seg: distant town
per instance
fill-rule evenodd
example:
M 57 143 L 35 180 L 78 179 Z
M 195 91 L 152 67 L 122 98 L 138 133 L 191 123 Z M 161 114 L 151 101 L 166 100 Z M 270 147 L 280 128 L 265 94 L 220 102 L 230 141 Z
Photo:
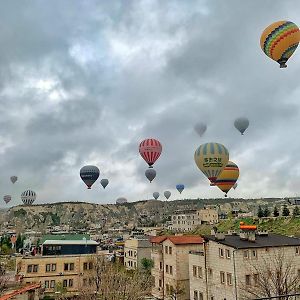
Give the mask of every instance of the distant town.
M 0 299 L 178 299 L 182 300 L 225 299 L 254 299 L 263 298 L 266 294 L 275 295 L 279 293 L 297 294 L 300 283 L 300 198 L 272 199 L 230 199 L 191 199 L 172 201 L 158 201 L 154 200 L 104 205 L 75 202 L 17 206 L 1 212 L 1 264 Z M 277 268 L 286 274 L 278 277 L 276 272 Z M 115 281 L 119 282 L 118 286 L 112 288 Z M 267 293 L 265 286 L 270 281 Z M 277 291 L 279 285 L 283 291 Z

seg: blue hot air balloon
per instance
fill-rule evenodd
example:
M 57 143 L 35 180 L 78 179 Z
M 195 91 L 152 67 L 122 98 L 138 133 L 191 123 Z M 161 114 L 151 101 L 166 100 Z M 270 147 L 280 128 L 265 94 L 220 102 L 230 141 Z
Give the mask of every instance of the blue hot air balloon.
M 185 188 L 183 184 L 178 184 L 177 183 L 176 188 L 179 192 L 181 194 L 184 189 Z

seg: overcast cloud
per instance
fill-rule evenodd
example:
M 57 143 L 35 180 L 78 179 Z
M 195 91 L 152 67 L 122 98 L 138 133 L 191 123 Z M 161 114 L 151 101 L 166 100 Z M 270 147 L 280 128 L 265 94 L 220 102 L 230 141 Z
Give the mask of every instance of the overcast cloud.
M 20 193 L 27 188 L 33 189 L 38 195 L 36 203 L 67 201 L 85 201 L 99 203 L 113 203 L 117 197 L 124 196 L 130 201 L 149 199 L 154 191 L 172 190 L 172 199 L 203 197 L 222 197 L 222 192 L 209 186 L 208 181 L 195 165 L 193 155 L 196 148 L 204 142 L 221 142 L 229 149 L 230 159 L 240 166 L 239 187 L 229 194 L 233 197 L 275 197 L 299 195 L 300 171 L 299 113 L 300 103 L 300 50 L 298 49 L 290 60 L 287 69 L 281 69 L 261 51 L 259 41 L 262 30 L 272 22 L 284 19 L 300 24 L 300 1 L 259 0 L 245 1 L 236 0 L 154 1 L 61 1 L 20 1 L 9 0 L 1 2 L 0 17 L 0 195 L 13 194 L 11 205 L 21 204 Z M 144 175 L 147 166 L 138 153 L 139 141 L 149 137 L 159 138 L 163 146 L 163 153 L 155 165 L 158 177 L 149 185 Z M 105 191 L 98 181 L 89 192 L 79 177 L 79 169 L 86 164 L 95 164 L 100 168 L 101 178 L 108 178 L 111 182 Z M 233 127 L 234 118 L 246 115 L 250 120 L 250 126 L 243 137 Z M 199 138 L 192 128 L 197 121 L 207 122 L 209 128 L 203 138 Z M 181 196 L 175 189 L 176 183 L 185 183 L 186 189 Z M 17 175 L 20 179 L 14 186 L 9 181 L 10 175 Z

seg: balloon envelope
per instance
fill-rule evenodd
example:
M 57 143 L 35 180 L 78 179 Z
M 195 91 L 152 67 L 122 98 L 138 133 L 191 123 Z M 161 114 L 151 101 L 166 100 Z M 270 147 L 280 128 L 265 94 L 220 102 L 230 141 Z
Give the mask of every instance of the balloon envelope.
M 104 190 L 109 183 L 109 180 L 107 179 L 101 179 L 100 184 L 101 182 L 102 188 L 103 186 Z
M 36 199 L 36 193 L 34 191 L 30 190 L 28 190 L 24 191 L 21 195 L 21 198 L 22 202 L 26 205 L 32 205 L 33 203 Z
M 176 188 L 180 193 L 181 194 L 184 189 L 185 188 L 183 184 L 178 184 L 177 183 Z
M 84 183 L 87 185 L 88 189 L 91 189 L 91 187 L 95 182 L 98 178 L 100 174 L 98 167 L 92 165 L 89 165 L 82 167 L 80 171 L 80 176 Z
M 160 192 L 155 192 L 154 191 L 153 196 L 156 201 L 158 199 L 160 194 L 158 193 Z
M 18 180 L 18 177 L 16 176 L 11 176 L 10 179 L 13 184 Z
M 217 179 L 215 183 L 215 184 L 219 189 L 225 193 L 225 198 L 227 195 L 227 194 L 229 191 L 235 184 L 239 176 L 239 170 L 238 166 L 234 163 L 230 161 L 229 160 L 226 166 Z
M 233 186 L 234 189 L 236 189 L 238 185 L 237 181 Z
M 149 169 L 151 168 L 147 169 L 145 172 L 145 175 L 150 182 L 152 182 L 152 181 L 156 176 L 156 172 L 153 168 Z
M 169 191 L 165 191 L 164 194 L 165 198 L 168 199 L 170 198 L 171 194 L 171 192 Z
M 3 199 L 6 204 L 10 202 L 12 198 L 11 195 L 5 195 L 3 198 Z
M 207 125 L 201 122 L 199 122 L 195 124 L 194 128 L 198 135 L 201 137 L 203 136 L 207 129 Z
M 279 63 L 281 69 L 287 67 L 286 63 L 292 55 L 298 46 L 300 39 L 300 34 L 298 26 L 292 22 L 288 21 L 280 21 L 273 23 L 266 28 L 261 35 L 260 44 L 263 51 L 268 57 L 275 61 Z
M 116 204 L 123 204 L 128 202 L 126 198 L 122 197 L 121 197 L 116 200 Z
M 214 182 L 225 167 L 228 162 L 229 158 L 229 153 L 225 146 L 221 144 L 217 143 L 208 143 L 200 145 L 195 151 L 194 158 L 195 162 L 198 167 L 211 182 L 212 183 Z
M 162 146 L 158 140 L 154 139 L 146 139 L 142 141 L 139 146 L 139 152 L 143 159 L 148 163 L 149 167 L 151 167 L 160 156 L 162 151 Z
M 238 118 L 234 121 L 234 125 L 237 130 L 243 135 L 245 131 L 249 126 L 249 120 L 247 118 L 241 117 L 243 118 Z

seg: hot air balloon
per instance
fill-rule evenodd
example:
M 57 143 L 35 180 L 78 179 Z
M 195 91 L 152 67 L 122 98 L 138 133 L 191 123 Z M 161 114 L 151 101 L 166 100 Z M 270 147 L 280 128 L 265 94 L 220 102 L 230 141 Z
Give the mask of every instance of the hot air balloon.
M 170 198 L 171 194 L 171 192 L 169 191 L 165 191 L 164 194 L 165 198 L 168 199 Z
M 13 184 L 18 180 L 18 177 L 16 176 L 11 176 L 10 179 Z
M 195 162 L 198 167 L 213 184 L 217 178 L 222 171 L 225 167 L 228 162 L 229 158 L 229 154 L 227 148 L 221 144 L 217 143 L 208 143 L 200 145 L 195 151 L 194 158 Z
M 287 67 L 286 63 L 292 55 L 296 49 L 299 43 L 300 39 L 300 34 L 298 26 L 292 22 L 288 21 L 278 21 L 268 26 L 263 32 L 261 36 L 260 43 L 262 49 L 265 54 L 273 60 L 279 63 L 281 69 Z
M 242 134 L 240 135 L 244 135 L 245 130 L 248 128 L 249 124 L 249 120 L 247 118 L 241 117 L 242 118 L 238 118 L 234 121 L 234 125 L 237 130 Z
M 103 186 L 104 190 L 109 183 L 109 180 L 107 179 L 101 179 L 100 184 L 101 182 L 102 188 Z
M 116 200 L 116 204 L 122 204 L 127 203 L 127 199 L 123 197 L 121 197 Z
M 198 135 L 201 137 L 203 136 L 207 129 L 207 125 L 201 122 L 199 122 L 195 124 L 194 128 Z
M 159 192 L 155 192 L 154 191 L 153 196 L 156 201 L 158 199 L 160 195 Z
M 139 146 L 139 150 L 140 154 L 143 158 L 148 164 L 151 169 L 152 166 L 159 157 L 161 154 L 162 150 L 162 146 L 158 140 L 154 139 L 146 139 L 142 141 Z
M 34 191 L 30 190 L 28 190 L 24 191 L 21 195 L 21 198 L 22 202 L 26 205 L 32 205 L 33 203 L 36 199 L 36 193 Z
M 100 174 L 98 167 L 92 165 L 88 165 L 83 167 L 82 167 L 80 171 L 80 176 L 81 178 L 87 186 L 89 190 L 91 187 L 95 182 L 98 178 Z
M 11 195 L 5 195 L 3 198 L 4 201 L 7 205 L 11 200 L 12 199 Z
M 239 176 L 239 170 L 238 166 L 234 163 L 230 161 L 228 161 L 227 165 L 218 177 L 215 183 L 215 184 L 221 191 L 225 192 L 225 197 L 227 197 L 227 194 L 229 191 L 235 184 Z
M 233 186 L 233 189 L 236 189 L 238 185 L 237 181 Z
M 151 168 L 147 169 L 145 172 L 145 175 L 150 182 L 152 182 L 152 181 L 156 176 L 156 172 L 153 168 L 149 169 Z
M 185 188 L 183 184 L 178 184 L 177 183 L 176 188 L 179 192 L 181 194 L 184 189 Z

